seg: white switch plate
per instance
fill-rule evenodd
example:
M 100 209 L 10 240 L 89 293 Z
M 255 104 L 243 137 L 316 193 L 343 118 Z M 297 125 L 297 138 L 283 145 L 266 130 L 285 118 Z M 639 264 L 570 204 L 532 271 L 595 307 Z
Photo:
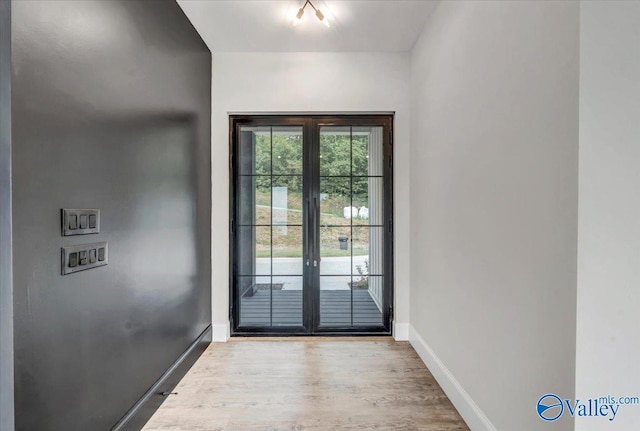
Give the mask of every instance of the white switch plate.
M 100 209 L 61 209 L 62 229 L 62 236 L 69 236 L 100 233 Z
M 86 244 L 62 247 L 61 252 L 61 274 L 65 275 L 101 266 L 108 265 L 108 242 L 99 242 L 97 243 Z M 92 250 L 96 257 L 95 262 L 91 263 L 90 258 L 92 255 Z M 80 257 L 81 253 L 85 253 L 84 264 Z M 101 249 L 105 249 L 103 253 L 99 253 Z M 99 260 L 99 256 L 103 256 L 103 260 Z

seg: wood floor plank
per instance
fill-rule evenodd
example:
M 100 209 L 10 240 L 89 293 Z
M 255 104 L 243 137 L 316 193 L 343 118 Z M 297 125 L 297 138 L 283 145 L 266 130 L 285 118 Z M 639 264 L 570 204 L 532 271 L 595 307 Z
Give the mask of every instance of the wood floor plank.
M 468 431 L 468 428 L 408 342 L 395 342 L 391 337 L 282 337 L 255 338 L 237 337 L 226 343 L 212 343 L 176 388 L 177 395 L 171 395 L 145 426 L 144 431 L 285 430 L 399 430 Z

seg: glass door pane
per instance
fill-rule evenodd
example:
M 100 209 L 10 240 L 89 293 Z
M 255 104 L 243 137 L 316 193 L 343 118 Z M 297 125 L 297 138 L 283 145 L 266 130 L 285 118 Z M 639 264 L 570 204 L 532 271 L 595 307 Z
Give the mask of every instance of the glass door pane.
M 319 327 L 335 327 L 378 326 L 383 324 L 384 231 L 383 226 L 384 199 L 383 178 L 383 127 L 321 126 L 319 140 L 319 241 L 320 263 L 319 280 L 320 300 L 319 307 Z
M 238 133 L 238 172 L 236 196 L 238 226 L 236 236 L 236 285 L 239 310 L 239 327 L 250 327 L 303 326 L 303 259 L 305 223 L 303 216 L 303 127 L 256 127 L 240 126 Z
M 233 147 L 232 274 L 232 333 L 254 334 L 383 333 L 390 332 L 393 276 L 391 214 L 391 116 L 337 116 L 333 117 L 281 116 L 233 116 Z

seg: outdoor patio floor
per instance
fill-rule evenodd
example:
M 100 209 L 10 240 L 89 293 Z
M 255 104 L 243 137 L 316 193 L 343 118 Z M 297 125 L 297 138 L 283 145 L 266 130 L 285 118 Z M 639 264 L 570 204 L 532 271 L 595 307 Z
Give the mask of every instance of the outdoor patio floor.
M 302 326 L 302 290 L 273 290 L 272 302 L 269 289 L 259 289 L 252 297 L 241 297 L 240 316 L 240 326 Z M 382 314 L 366 289 L 357 290 L 321 290 L 320 305 L 321 326 L 369 326 L 382 325 Z M 353 320 L 352 316 L 351 293 L 353 293 Z M 270 319 L 270 312 L 271 306 L 273 312 Z

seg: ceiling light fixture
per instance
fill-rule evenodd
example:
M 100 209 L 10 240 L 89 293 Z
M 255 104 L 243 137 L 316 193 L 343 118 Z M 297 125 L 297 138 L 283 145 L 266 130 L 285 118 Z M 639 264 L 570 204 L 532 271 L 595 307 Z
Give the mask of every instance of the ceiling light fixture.
M 297 11 L 296 17 L 298 21 L 302 19 L 302 17 L 304 14 L 304 10 L 308 4 L 309 5 L 310 5 L 315 12 L 316 17 L 323 23 L 328 26 L 329 26 L 328 20 L 326 19 L 324 14 L 312 4 L 310 0 L 306 0 L 302 7 Z

